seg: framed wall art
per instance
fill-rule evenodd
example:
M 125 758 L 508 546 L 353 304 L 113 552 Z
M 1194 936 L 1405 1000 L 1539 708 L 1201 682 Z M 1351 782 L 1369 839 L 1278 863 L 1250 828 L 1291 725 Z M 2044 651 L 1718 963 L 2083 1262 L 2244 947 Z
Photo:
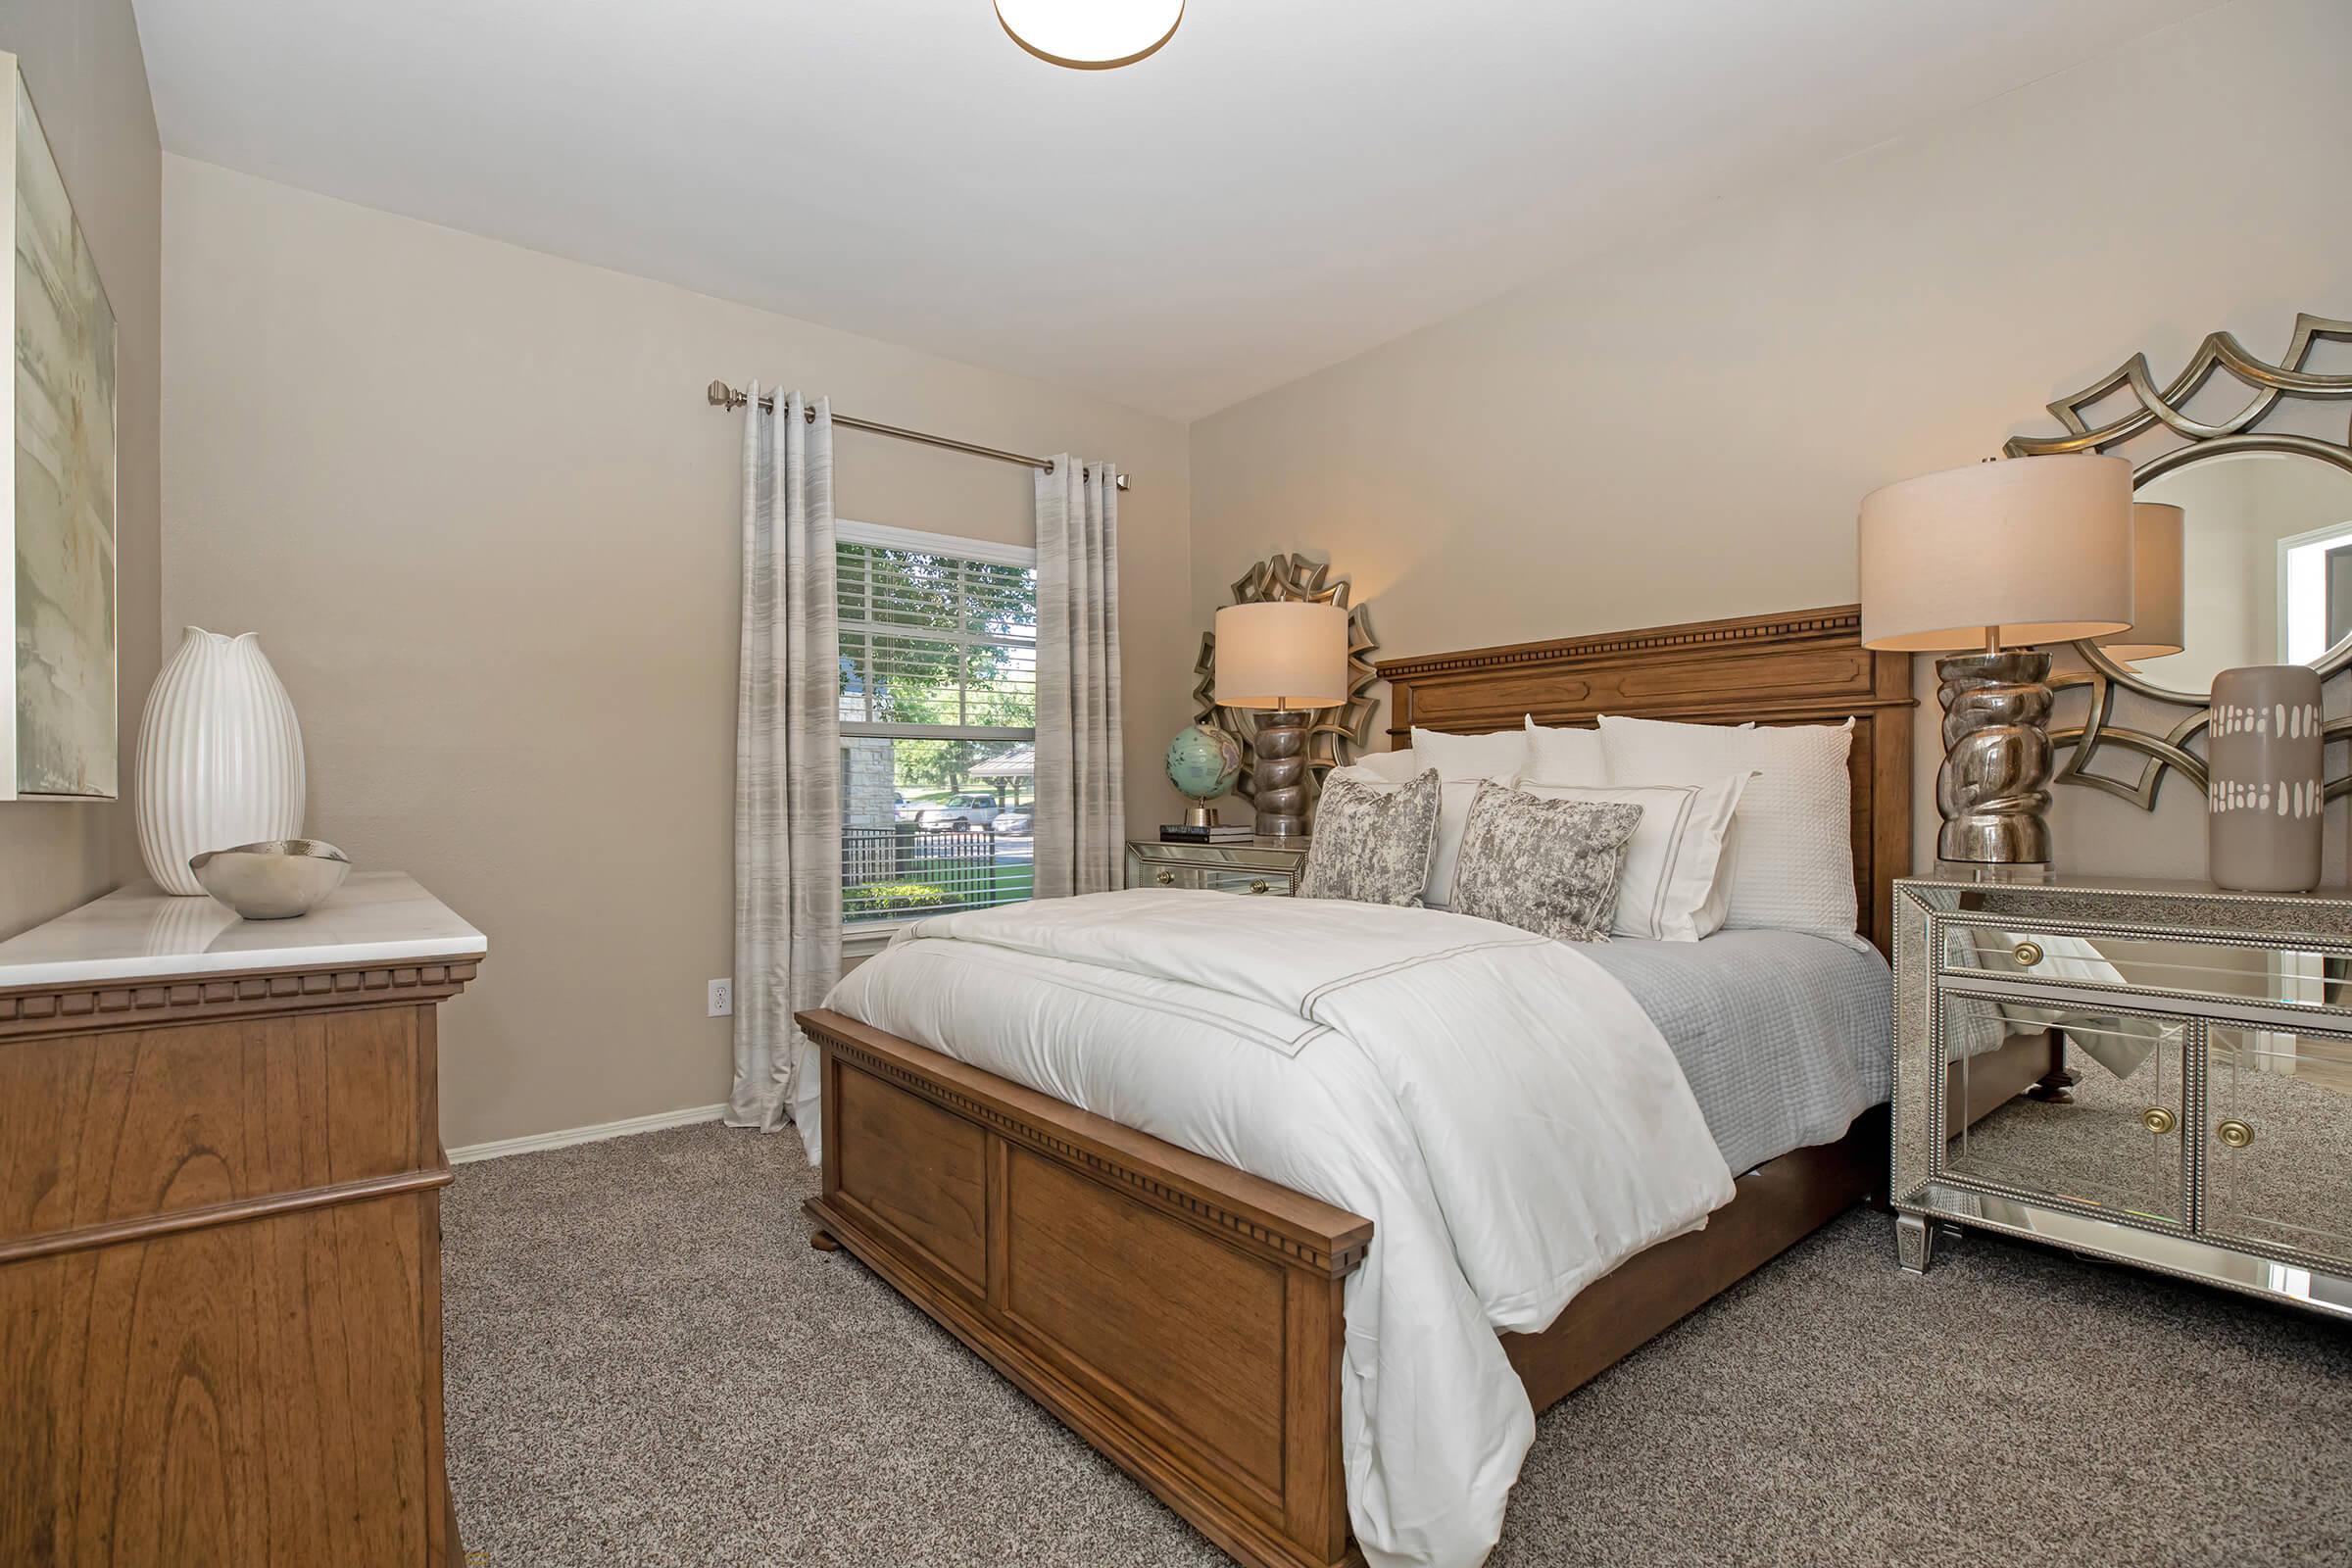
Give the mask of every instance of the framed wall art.
M 116 319 L 15 56 L 0 54 L 10 98 L 0 167 L 10 170 L 13 196 L 7 206 L 14 268 L 5 307 L 15 362 L 6 396 L 13 434 L 6 509 L 0 509 L 0 615 L 6 615 L 10 646 L 0 706 L 0 800 L 110 800 L 118 797 L 120 772 L 118 710 Z

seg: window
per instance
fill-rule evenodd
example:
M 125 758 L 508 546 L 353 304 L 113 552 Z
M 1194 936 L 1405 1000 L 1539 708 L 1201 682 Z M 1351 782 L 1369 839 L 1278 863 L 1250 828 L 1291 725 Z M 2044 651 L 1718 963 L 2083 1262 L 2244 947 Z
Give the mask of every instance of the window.
M 837 564 L 844 787 L 843 915 L 848 927 L 1026 900 L 1033 886 L 1036 593 L 1034 550 L 843 521 L 838 528 Z
M 2352 527 L 2340 523 L 2280 539 L 2278 544 L 2279 595 L 2278 654 L 2282 662 L 2312 663 L 2352 631 Z

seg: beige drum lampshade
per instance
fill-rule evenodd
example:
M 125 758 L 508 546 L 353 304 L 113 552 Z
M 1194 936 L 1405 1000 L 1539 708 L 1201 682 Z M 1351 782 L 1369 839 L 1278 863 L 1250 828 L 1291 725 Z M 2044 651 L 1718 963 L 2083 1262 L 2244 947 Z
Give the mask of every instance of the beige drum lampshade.
M 1902 652 L 1983 650 L 1989 628 L 2003 647 L 2042 646 L 2125 631 L 2133 623 L 2132 469 L 2124 460 L 2102 456 L 2072 455 L 2008 459 L 1933 473 L 1878 489 L 1862 500 L 1858 539 L 1863 644 L 1873 649 Z
M 1348 611 L 1333 604 L 1276 600 L 1218 609 L 1214 616 L 1215 658 L 1214 701 L 1221 706 L 1240 709 L 1311 709 L 1335 706 L 1348 698 Z
M 2133 624 L 2126 631 L 2096 640 L 2110 658 L 2128 662 L 2178 654 L 2183 650 L 2184 512 L 2180 507 L 2162 503 L 2133 503 L 2134 555 Z

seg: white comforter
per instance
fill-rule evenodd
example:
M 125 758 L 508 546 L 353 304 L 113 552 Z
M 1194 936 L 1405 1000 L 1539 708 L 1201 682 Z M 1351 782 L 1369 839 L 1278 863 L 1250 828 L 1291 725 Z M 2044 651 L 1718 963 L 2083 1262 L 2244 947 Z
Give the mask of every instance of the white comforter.
M 1347 1284 L 1343 1414 L 1351 1525 L 1372 1564 L 1475 1565 L 1491 1550 L 1533 1430 L 1532 1410 L 1494 1332 L 1542 1330 L 1581 1289 L 1638 1250 L 1697 1226 L 1734 1193 L 1729 1173 L 1670 1049 L 1622 985 L 1569 946 L 1463 915 L 1334 902 L 1141 890 L 1029 904 L 924 921 L 838 985 L 827 1004 L 846 1014 L 1122 1123 L 1371 1218 L 1376 1232 L 1365 1262 Z M 819 1129 L 803 1125 L 814 1159 Z

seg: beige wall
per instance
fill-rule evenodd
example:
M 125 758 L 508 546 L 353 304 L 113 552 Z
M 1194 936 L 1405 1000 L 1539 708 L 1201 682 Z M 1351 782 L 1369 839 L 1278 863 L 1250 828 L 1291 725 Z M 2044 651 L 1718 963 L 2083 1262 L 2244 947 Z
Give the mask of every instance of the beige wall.
M 704 1017 L 705 980 L 731 970 L 731 843 L 740 420 L 704 405 L 710 378 L 778 380 L 831 396 L 839 411 L 1021 451 L 1109 456 L 1134 475 L 1122 508 L 1122 616 L 1133 819 L 1155 822 L 1172 798 L 1157 770 L 1160 743 L 1184 721 L 1192 657 L 1186 436 L 1182 426 L 1066 392 L 172 158 L 166 161 L 168 359 L 164 625 L 257 631 L 296 701 L 310 756 L 311 828 L 365 865 L 408 868 L 489 934 L 493 953 L 477 988 L 444 1013 L 443 1136 L 452 1147 L 717 1102 L 728 1084 L 728 1023 Z M 1031 535 L 1032 476 L 1018 468 L 844 430 L 837 441 L 837 509 L 857 519 L 1015 541 Z
M 161 185 L 159 141 L 130 0 L 0 0 L 0 49 L 16 53 L 118 320 L 118 626 L 123 783 L 127 790 L 140 704 L 157 668 Z M 0 802 L 0 938 L 51 917 L 140 872 L 128 800 L 112 806 Z
M 1993 455 L 2009 434 L 2055 429 L 2041 408 L 2143 348 L 2168 378 L 2208 330 L 2230 327 L 2259 355 L 2280 352 L 2297 310 L 2352 318 L 2352 207 L 2334 198 L 2352 165 L 2352 122 L 2343 112 L 2352 9 L 2340 0 L 2246 0 L 1970 111 L 1927 134 L 1886 144 L 1200 421 L 1193 433 L 1195 608 L 1204 618 L 1246 564 L 1277 549 L 1307 549 L 1354 575 L 1387 652 L 1398 655 L 1851 601 L 1857 499 L 1879 483 Z M 2205 834 L 2196 792 L 2168 784 L 2156 819 L 2087 790 L 2062 789 L 2055 816 L 2067 866 L 2200 875 Z M 1921 726 L 1922 846 L 1932 843 L 1935 727 Z M 2342 404 L 2324 425 L 2342 440 Z

